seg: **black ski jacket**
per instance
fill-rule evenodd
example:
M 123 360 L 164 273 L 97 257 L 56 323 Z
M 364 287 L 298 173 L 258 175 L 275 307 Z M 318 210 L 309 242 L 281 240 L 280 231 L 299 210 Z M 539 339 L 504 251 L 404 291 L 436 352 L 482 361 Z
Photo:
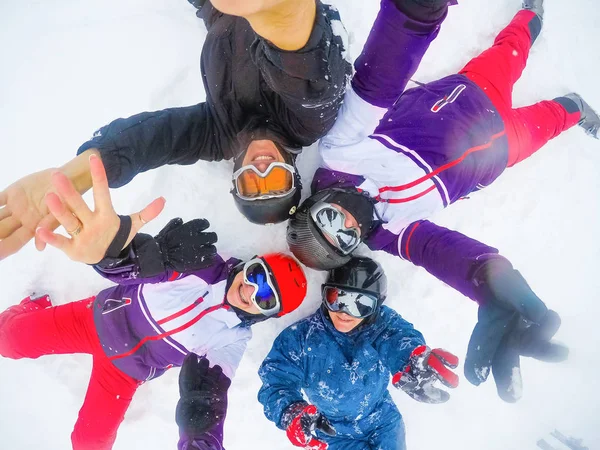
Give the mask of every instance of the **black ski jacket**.
M 245 19 L 219 13 L 208 1 L 199 13 L 206 23 L 208 31 L 201 58 L 201 68 L 206 94 L 206 102 L 192 106 L 138 114 L 126 119 L 118 119 L 96 131 L 93 138 L 79 147 L 78 154 L 90 148 L 99 148 L 106 169 L 110 186 L 114 188 L 128 183 L 139 173 L 168 164 L 192 164 L 199 160 L 214 161 L 234 158 L 242 153 L 251 139 L 273 139 L 284 147 L 300 149 L 313 143 L 325 134 L 334 123 L 343 100 L 346 85 L 352 73 L 351 65 L 345 58 L 346 49 L 341 35 L 344 31 L 337 10 L 317 0 L 317 14 L 313 31 L 305 47 L 296 51 L 280 50 L 256 34 Z

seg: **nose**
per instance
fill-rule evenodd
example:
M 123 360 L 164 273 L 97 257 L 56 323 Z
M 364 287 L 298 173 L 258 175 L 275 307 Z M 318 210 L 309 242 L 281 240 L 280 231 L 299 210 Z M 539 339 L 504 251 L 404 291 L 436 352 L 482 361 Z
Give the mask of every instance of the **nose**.
M 243 282 L 242 284 L 242 288 L 244 293 L 244 295 L 247 299 L 251 301 L 252 297 L 255 291 L 255 289 L 254 287 Z
M 357 228 L 358 230 L 358 224 L 354 217 L 349 216 L 351 215 L 346 215 L 344 226 L 349 229 L 352 228 Z
M 260 161 L 258 162 L 254 161 L 256 162 L 251 163 L 262 173 L 264 173 L 269 167 L 271 163 L 269 162 Z

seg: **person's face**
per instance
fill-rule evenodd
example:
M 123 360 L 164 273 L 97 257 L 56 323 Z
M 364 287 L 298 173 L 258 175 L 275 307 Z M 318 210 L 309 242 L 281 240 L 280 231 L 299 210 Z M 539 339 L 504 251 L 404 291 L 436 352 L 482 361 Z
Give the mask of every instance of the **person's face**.
M 355 228 L 358 230 L 359 236 L 360 238 L 360 227 L 357 221 L 353 215 L 346 209 L 336 204 L 331 204 L 332 207 L 339 210 L 340 211 L 344 214 L 346 218 L 344 224 L 345 228 Z
M 345 228 L 355 228 L 358 232 L 359 239 L 361 234 L 359 225 L 357 221 L 353 215 L 346 209 L 336 204 L 330 204 L 333 208 L 337 209 L 343 213 L 346 218 L 344 224 Z M 337 248 L 334 238 L 328 235 L 327 233 L 323 232 L 322 235 L 331 245 Z
M 354 329 L 362 323 L 364 319 L 355 318 L 343 312 L 336 312 L 328 311 L 333 324 L 337 331 L 344 333 L 348 333 Z
M 251 142 L 247 149 L 241 166 L 253 165 L 261 172 L 265 172 L 271 163 L 276 162 L 285 162 L 283 155 L 281 153 L 272 140 L 256 140 Z
M 261 313 L 251 300 L 251 296 L 254 291 L 254 287 L 246 284 L 243 277 L 243 273 L 241 270 L 235 277 L 226 295 L 228 303 L 248 313 L 257 315 Z

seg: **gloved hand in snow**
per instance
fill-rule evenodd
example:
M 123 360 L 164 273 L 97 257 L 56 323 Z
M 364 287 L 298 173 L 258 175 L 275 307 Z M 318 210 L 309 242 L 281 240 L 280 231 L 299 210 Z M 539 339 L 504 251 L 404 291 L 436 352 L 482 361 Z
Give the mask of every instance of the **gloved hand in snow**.
M 200 357 L 191 352 L 185 359 L 180 372 L 179 381 L 180 398 L 176 410 L 176 422 L 185 435 L 191 438 L 196 438 L 209 431 L 219 423 L 225 420 L 227 408 L 227 391 L 231 384 L 230 378 L 224 375 L 220 366 L 209 367 L 209 360 L 204 357 Z
M 421 402 L 430 403 L 442 403 L 447 401 L 450 397 L 449 393 L 434 386 L 434 383 L 439 380 L 444 386 L 451 388 L 456 388 L 459 383 L 459 377 L 448 368 L 453 369 L 458 366 L 458 358 L 450 352 L 438 348 L 433 350 L 423 344 L 413 350 L 410 357 L 407 365 L 404 369 L 393 376 L 392 382 L 395 387 L 401 389 L 414 399 Z
M 314 434 L 315 430 L 318 429 L 327 435 L 335 437 L 336 431 L 326 417 L 319 413 L 316 407 L 305 402 L 299 402 L 292 404 L 286 408 L 282 415 L 281 423 L 282 427 L 286 429 L 287 437 L 293 445 L 310 450 L 327 450 L 328 444 L 316 438 Z
M 548 362 L 562 362 L 568 357 L 568 348 L 551 340 L 560 327 L 561 321 L 559 315 L 554 311 L 547 309 L 546 305 L 536 296 L 520 273 L 504 258 L 497 258 L 484 262 L 474 274 L 473 281 L 479 290 L 478 298 L 479 302 L 478 321 L 470 338 L 465 364 L 465 376 L 473 385 L 478 385 L 487 380 L 491 368 L 493 373 L 499 396 L 507 402 L 516 402 L 522 395 L 522 380 L 520 370 L 520 356 L 527 356 Z
M 106 254 L 104 259 L 96 265 L 102 269 L 110 269 L 123 265 L 134 264 L 138 267 L 139 275 L 144 278 L 163 274 L 167 269 L 183 273 L 191 272 L 212 266 L 216 253 L 216 248 L 213 244 L 217 242 L 217 234 L 205 231 L 210 225 L 206 219 L 195 219 L 185 223 L 179 218 L 174 218 L 154 238 L 146 234 L 138 233 L 129 246 L 124 249 L 117 255 Z

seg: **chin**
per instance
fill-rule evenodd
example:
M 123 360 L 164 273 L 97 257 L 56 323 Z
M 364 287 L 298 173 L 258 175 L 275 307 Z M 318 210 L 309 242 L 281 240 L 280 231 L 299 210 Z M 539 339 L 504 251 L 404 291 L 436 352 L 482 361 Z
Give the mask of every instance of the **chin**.
M 353 324 L 349 324 L 337 322 L 334 322 L 334 326 L 336 330 L 343 333 L 347 333 L 353 330 L 356 326 Z

